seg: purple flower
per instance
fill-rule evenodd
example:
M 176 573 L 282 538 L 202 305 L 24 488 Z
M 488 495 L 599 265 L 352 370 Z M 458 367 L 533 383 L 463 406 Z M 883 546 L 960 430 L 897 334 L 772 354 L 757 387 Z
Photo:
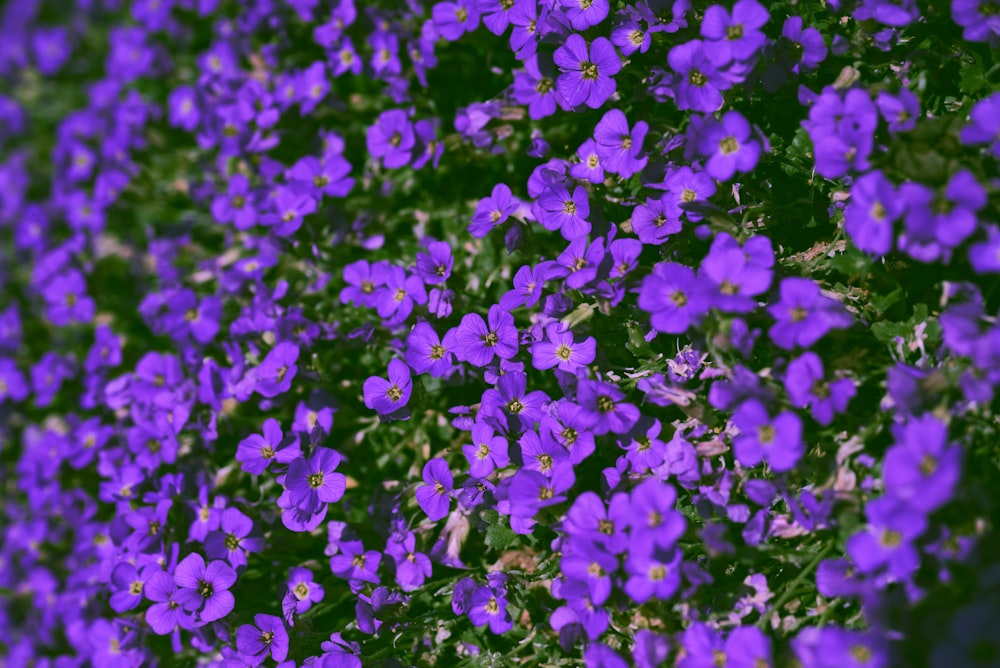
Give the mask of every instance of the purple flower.
M 578 185 L 573 190 L 572 195 L 565 185 L 557 183 L 543 191 L 533 206 L 533 213 L 542 226 L 551 231 L 559 230 L 566 240 L 573 241 L 582 238 L 591 231 L 591 224 L 587 219 L 590 213 L 590 205 L 586 189 Z
M 432 13 L 434 26 L 442 37 L 449 41 L 456 41 L 466 32 L 473 32 L 478 26 L 480 15 L 477 0 L 458 0 L 454 2 L 439 2 L 433 6 Z
M 920 102 L 916 94 L 904 87 L 895 96 L 883 90 L 876 97 L 876 105 L 888 125 L 891 132 L 903 132 L 911 130 L 916 127 L 916 122 L 920 114 Z
M 451 246 L 448 242 L 440 241 L 431 241 L 426 245 L 427 253 L 420 252 L 415 255 L 416 271 L 426 284 L 437 284 L 444 283 L 450 275 L 454 262 L 451 251 Z
M 518 349 L 518 333 L 513 316 L 495 304 L 489 309 L 486 321 L 479 314 L 471 313 L 464 316 L 455 333 L 455 340 L 460 349 L 456 351 L 460 358 L 477 367 L 485 367 L 497 357 L 505 360 L 513 358 Z
M 419 588 L 432 573 L 432 564 L 430 558 L 425 554 L 416 551 L 416 535 L 411 531 L 406 531 L 404 535 L 394 534 L 388 542 L 385 552 L 394 559 L 396 570 L 396 581 L 404 591 L 413 591 Z
M 819 356 L 812 352 L 807 352 L 788 364 L 785 379 L 785 386 L 792 404 L 798 407 L 809 407 L 815 420 L 820 424 L 825 426 L 831 423 L 835 414 L 844 412 L 850 400 L 856 393 L 855 383 L 850 378 L 840 378 L 830 382 L 825 379 L 823 366 Z
M 470 475 L 476 478 L 483 478 L 489 475 L 497 468 L 504 468 L 509 464 L 508 447 L 507 439 L 502 436 L 497 436 L 489 425 L 478 421 L 471 429 L 472 444 L 463 445 L 462 449 L 470 465 L 469 470 Z
M 253 376 L 256 381 L 253 389 L 264 397 L 272 398 L 289 391 L 292 379 L 296 376 L 297 369 L 296 362 L 299 355 L 299 348 L 294 343 L 282 342 L 276 345 L 266 356 L 258 367 L 253 370 Z
M 135 608 L 142 603 L 144 591 L 146 584 L 155 573 L 161 572 L 158 567 L 151 565 L 143 567 L 141 571 L 128 562 L 120 562 L 111 573 L 111 586 L 112 594 L 109 602 L 112 609 L 119 613 L 126 612 Z
M 701 26 L 701 35 L 709 41 L 706 55 L 719 67 L 734 61 L 750 61 L 764 46 L 768 38 L 759 30 L 769 21 L 769 14 L 766 8 L 755 0 L 739 0 L 733 7 L 731 16 L 722 5 L 712 5 L 706 10 Z
M 346 488 L 346 477 L 336 471 L 342 457 L 336 450 L 318 446 L 309 458 L 299 457 L 290 463 L 283 483 L 292 504 L 307 513 L 313 514 L 326 504 L 338 502 L 344 495 Z
M 668 55 L 668 62 L 672 70 L 676 73 L 675 84 L 671 92 L 679 110 L 691 110 L 701 112 L 713 112 L 721 108 L 723 101 L 722 91 L 731 87 L 731 82 L 715 68 L 706 51 L 706 44 L 701 40 L 693 40 L 672 47 Z
M 719 122 L 708 117 L 699 134 L 697 145 L 699 153 L 707 158 L 705 170 L 710 176 L 719 180 L 728 180 L 737 172 L 749 172 L 756 166 L 762 150 L 760 142 L 753 138 L 751 126 L 745 117 L 737 111 L 727 111 Z
M 710 294 L 711 305 L 724 311 L 735 312 L 749 312 L 757 306 L 754 297 L 763 293 L 770 287 L 774 255 L 769 238 L 761 235 L 750 237 L 741 248 L 736 240 L 725 232 L 717 234 L 708 254 L 699 267 L 698 274 L 699 279 L 704 279 Z
M 524 60 L 524 70 L 515 70 L 514 74 L 513 97 L 519 104 L 528 105 L 529 117 L 534 120 L 539 120 L 555 113 L 557 105 L 565 108 L 565 101 L 553 82 L 552 62 L 548 60 L 544 61 L 545 67 L 544 72 L 537 56 L 533 55 Z
M 644 121 L 638 121 L 630 132 L 625 114 L 620 109 L 612 109 L 605 114 L 595 127 L 594 136 L 602 166 L 608 171 L 619 174 L 623 178 L 628 178 L 645 167 L 648 158 L 640 156 L 644 139 L 648 130 L 648 124 Z
M 826 58 L 828 51 L 822 35 L 816 28 L 811 27 L 803 29 L 803 20 L 801 16 L 790 16 L 785 21 L 782 28 L 782 36 L 790 46 L 791 56 L 793 62 L 792 71 L 797 73 L 801 71 L 812 71 Z
M 263 422 L 262 434 L 253 434 L 244 439 L 238 444 L 235 459 L 241 462 L 243 470 L 254 475 L 260 475 L 274 460 L 280 464 L 287 464 L 301 455 L 298 439 L 291 435 L 284 437 L 280 424 L 273 418 L 269 418 Z
M 431 326 L 425 322 L 421 322 L 416 325 L 407 337 L 407 346 L 405 355 L 406 363 L 418 374 L 427 373 L 435 377 L 446 376 L 453 367 L 453 359 L 456 347 L 455 335 L 454 330 L 449 330 L 442 340 Z
M 254 624 L 244 624 L 236 630 L 235 644 L 241 658 L 250 666 L 260 665 L 269 656 L 276 662 L 280 663 L 287 657 L 289 645 L 289 638 L 281 619 L 277 616 L 265 614 L 255 614 L 254 619 Z
M 890 576 L 900 580 L 907 580 L 919 567 L 920 555 L 912 542 L 923 533 L 927 525 L 926 517 L 921 511 L 911 508 L 907 502 L 891 497 L 870 500 L 865 508 L 869 527 L 849 537 L 846 546 L 846 551 L 860 572 L 868 574 L 885 569 Z
M 292 627 L 295 614 L 301 615 L 310 609 L 314 603 L 318 603 L 323 600 L 325 593 L 323 586 L 313 581 L 313 572 L 303 567 L 294 567 L 289 570 L 289 577 L 287 581 L 287 590 L 282 600 L 282 608 L 285 621 Z
M 533 307 L 540 299 L 544 282 L 552 277 L 553 261 L 542 261 L 533 267 L 526 265 L 522 266 L 516 273 L 513 279 L 514 288 L 505 294 L 500 301 L 500 305 L 504 310 L 509 311 L 519 306 Z
M 973 234 L 977 226 L 976 212 L 985 206 L 987 201 L 986 192 L 971 173 L 966 170 L 959 170 L 949 181 L 943 193 L 937 194 L 929 188 L 917 183 L 905 183 L 900 188 L 899 199 L 905 203 L 904 231 L 899 238 L 899 248 L 918 261 L 929 262 L 950 259 L 951 250 Z
M 363 396 L 366 407 L 375 411 L 381 416 L 402 416 L 412 392 L 412 383 L 409 368 L 406 363 L 398 359 L 392 359 L 388 365 L 388 380 L 375 376 L 366 379 L 363 386 Z
M 442 519 L 448 515 L 450 503 L 450 496 L 454 488 L 453 477 L 446 461 L 440 458 L 435 458 L 430 460 L 424 465 L 422 475 L 425 484 L 416 489 L 416 498 L 420 507 L 427 515 L 430 520 L 435 521 Z
M 47 303 L 47 318 L 56 326 L 65 326 L 73 322 L 87 323 L 93 319 L 95 308 L 95 303 L 86 293 L 86 285 L 82 274 L 73 268 L 56 276 L 48 282 L 44 289 L 43 294 Z
M 792 470 L 805 452 L 805 447 L 802 437 L 802 426 L 798 416 L 791 412 L 783 412 L 772 418 L 763 404 L 754 398 L 743 402 L 733 415 L 732 420 L 741 434 L 733 439 L 733 453 L 742 465 L 752 467 L 764 461 L 775 471 L 782 472 Z
M 220 530 L 209 533 L 205 541 L 205 553 L 211 559 L 226 559 L 230 565 L 237 569 L 244 568 L 247 564 L 246 554 L 260 552 L 264 546 L 263 538 L 251 536 L 253 529 L 253 524 L 252 520 L 236 508 L 227 508 L 222 513 Z
M 625 564 L 625 570 L 630 575 L 625 584 L 625 591 L 635 602 L 642 603 L 654 597 L 661 600 L 667 599 L 674 595 L 680 587 L 681 579 L 680 573 L 681 551 L 677 549 L 665 550 L 648 545 L 647 549 L 630 549 Z
M 23 374 L 18 368 L 14 360 L 7 358 L 0 358 L 0 406 L 9 399 L 15 402 L 23 401 L 29 394 L 29 386 Z
M 497 388 L 488 390 L 482 394 L 482 414 L 493 424 L 502 430 L 530 430 L 543 416 L 542 406 L 550 400 L 544 392 L 538 391 L 526 392 L 527 376 L 521 371 L 509 371 L 497 380 Z
M 371 264 L 365 260 L 359 260 L 345 266 L 343 270 L 343 276 L 348 285 L 340 291 L 340 301 L 344 304 L 350 302 L 358 306 L 374 308 L 376 304 L 375 292 L 377 288 L 385 284 L 385 279 L 388 267 L 386 262 L 378 262 Z
M 574 33 L 567 38 L 564 44 L 555 50 L 554 61 L 562 72 L 557 80 L 556 85 L 558 91 L 570 106 L 574 107 L 584 104 L 593 109 L 599 108 L 616 90 L 616 84 L 612 77 L 621 70 L 621 62 L 612 43 L 605 37 L 597 37 L 589 47 L 583 37 Z
M 192 552 L 177 565 L 174 574 L 174 581 L 180 589 L 171 599 L 188 611 L 199 611 L 201 621 L 206 623 L 221 619 L 230 613 L 234 606 L 234 596 L 228 591 L 237 579 L 236 573 L 226 562 L 219 560 L 210 561 L 207 565 L 201 555 Z
M 424 283 L 418 275 L 408 274 L 402 267 L 392 266 L 384 276 L 385 284 L 375 291 L 375 303 L 378 314 L 383 318 L 391 318 L 391 321 L 401 323 L 411 314 L 415 303 L 421 305 L 427 303 L 427 295 Z
M 877 255 L 884 255 L 892 249 L 893 241 L 893 222 L 899 218 L 904 209 L 904 201 L 898 197 L 892 184 L 880 170 L 875 170 L 858 178 L 851 187 L 851 199 L 844 212 L 845 229 L 853 242 L 860 250 Z
M 915 509 L 926 512 L 933 511 L 950 500 L 961 473 L 961 449 L 948 443 L 946 426 L 937 419 L 929 415 L 912 419 L 904 425 L 894 425 L 893 432 L 897 443 L 886 453 L 883 469 L 886 493 Z
M 683 228 L 680 218 L 682 211 L 672 198 L 665 196 L 657 199 L 647 199 L 645 204 L 639 205 L 633 209 L 631 220 L 633 229 L 642 243 L 656 245 L 665 243 L 671 234 L 675 234 Z
M 368 128 L 366 144 L 369 152 L 374 158 L 381 158 L 384 166 L 391 169 L 405 166 L 410 162 L 415 144 L 415 136 L 413 127 L 409 120 L 405 111 L 399 109 L 386 111 L 380 114 L 375 124 Z
M 500 183 L 494 186 L 490 196 L 481 200 L 477 206 L 476 210 L 472 217 L 472 223 L 468 228 L 471 235 L 477 238 L 485 237 L 491 229 L 505 222 L 519 208 L 519 203 L 506 184 Z
M 951 15 L 956 24 L 963 28 L 963 40 L 970 42 L 986 42 L 995 49 L 1000 43 L 1000 11 L 998 11 L 996 0 L 954 0 L 951 4 Z
M 195 623 L 190 613 L 183 608 L 178 597 L 184 590 L 178 589 L 174 579 L 170 574 L 160 571 L 155 571 L 147 581 L 144 588 L 145 597 L 153 603 L 145 612 L 145 620 L 156 634 L 165 635 L 172 632 L 177 628 L 188 630 L 194 627 Z
M 789 277 L 782 280 L 780 287 L 781 301 L 768 307 L 768 311 L 777 321 L 768 331 L 773 342 L 780 347 L 789 350 L 797 346 L 805 348 L 810 347 L 826 334 L 829 329 L 849 327 L 854 320 L 840 302 L 822 295 L 819 286 L 812 279 L 797 277 Z
M 537 369 L 544 370 L 556 366 L 561 370 L 573 373 L 582 366 L 588 365 L 594 360 L 596 353 L 596 341 L 592 336 L 579 343 L 575 343 L 572 331 L 567 329 L 563 331 L 563 327 L 556 322 L 547 326 L 545 330 L 547 340 L 535 342 L 532 346 L 532 364 Z
M 508 611 L 506 598 L 497 594 L 493 589 L 487 586 L 482 586 L 475 590 L 469 598 L 467 613 L 472 624 L 477 627 L 488 625 L 492 633 L 500 635 L 513 628 L 513 621 Z
M 652 273 L 644 279 L 639 293 L 638 306 L 651 314 L 651 324 L 654 329 L 664 333 L 677 334 L 685 332 L 692 324 L 696 324 L 708 311 L 710 304 L 707 292 L 702 283 L 696 279 L 694 272 L 689 266 L 671 262 L 657 264 Z
M 625 395 L 616 385 L 601 381 L 581 379 L 577 388 L 577 402 L 581 409 L 580 421 L 596 435 L 600 435 L 608 433 L 623 434 L 628 432 L 639 419 L 640 413 L 636 406 L 623 402 Z

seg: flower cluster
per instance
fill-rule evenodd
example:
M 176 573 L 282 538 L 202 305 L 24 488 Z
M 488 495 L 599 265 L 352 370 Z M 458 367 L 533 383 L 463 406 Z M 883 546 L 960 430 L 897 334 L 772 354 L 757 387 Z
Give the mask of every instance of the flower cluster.
M 0 498 L 0 664 L 13 665 L 399 666 L 404 665 L 767 666 L 994 666 L 999 656 L 997 386 L 1000 381 L 1000 73 L 998 1 L 830 0 L 824 3 L 690 0 L 247 0 L 77 0 L 56 12 L 42 3 L 16 2 L 0 10 Z

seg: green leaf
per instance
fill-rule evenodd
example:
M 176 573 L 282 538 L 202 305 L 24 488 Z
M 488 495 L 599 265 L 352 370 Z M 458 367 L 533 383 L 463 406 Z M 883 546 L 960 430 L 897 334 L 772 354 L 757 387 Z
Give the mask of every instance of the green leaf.
M 489 526 L 486 533 L 485 541 L 486 545 L 497 550 L 505 550 L 516 540 L 516 536 L 510 528 L 501 523 L 497 523 Z
M 871 330 L 876 339 L 883 343 L 893 343 L 896 336 L 905 338 L 913 329 L 904 323 L 882 322 L 872 324 Z

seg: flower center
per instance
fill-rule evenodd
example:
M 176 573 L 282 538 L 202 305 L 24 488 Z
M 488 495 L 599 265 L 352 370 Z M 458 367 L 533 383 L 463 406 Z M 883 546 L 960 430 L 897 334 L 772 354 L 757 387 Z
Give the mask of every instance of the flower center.
M 570 200 L 565 202 L 564 201 L 564 205 L 563 209 L 565 213 L 572 215 L 576 214 L 576 205 L 574 201 Z
M 697 197 L 697 193 L 693 190 L 688 188 L 684 188 L 681 194 L 681 198 L 682 202 L 688 203 L 694 201 Z
M 483 337 L 483 342 L 489 347 L 494 347 L 498 342 L 498 335 L 494 332 L 490 332 Z
M 397 132 L 392 134 L 388 141 L 390 145 L 397 148 L 400 144 L 402 139 L 401 134 Z
M 808 315 L 808 312 L 802 306 L 798 306 L 791 309 L 790 314 L 791 320 L 794 322 L 800 322 L 806 319 Z
M 613 400 L 610 396 L 602 395 L 597 398 L 597 407 L 599 412 L 604 413 L 611 412 L 614 408 L 614 404 Z
M 568 361 L 572 355 L 572 349 L 568 346 L 564 344 L 560 344 L 555 351 L 555 356 L 564 361 Z
M 318 472 L 308 476 L 307 481 L 310 487 L 314 489 L 318 489 L 323 485 L 324 479 L 324 472 Z
M 483 460 L 487 459 L 491 451 L 489 445 L 485 443 L 480 443 L 476 455 L 479 460 Z
M 607 519 L 600 519 L 598 522 L 598 529 L 600 533 L 610 536 L 614 534 L 615 530 L 615 526 L 613 522 Z
M 133 595 L 139 595 L 142 593 L 144 585 L 142 581 L 134 581 L 130 583 L 129 589 L 129 593 Z
M 735 24 L 727 27 L 726 32 L 726 36 L 728 40 L 736 40 L 742 38 L 744 31 L 742 24 Z
M 704 74 L 697 70 L 691 70 L 689 74 L 689 83 L 695 86 L 700 87 L 704 86 L 707 82 L 707 78 Z
M 881 222 L 886 218 L 887 212 L 883 205 L 877 201 L 873 203 L 869 212 L 869 216 L 875 220 Z
M 551 79 L 547 77 L 542 77 L 534 86 L 537 93 L 543 94 L 548 93 L 553 87 L 553 83 Z
M 684 307 L 687 303 L 688 299 L 685 293 L 679 290 L 675 290 L 670 296 L 671 301 L 678 307 Z
M 858 644 L 851 647 L 850 652 L 853 659 L 859 663 L 864 664 L 869 662 L 872 657 L 872 652 L 866 645 Z
M 553 461 L 551 456 L 547 454 L 543 454 L 537 457 L 541 471 L 546 472 L 550 471 L 553 466 Z
M 580 69 L 582 74 L 582 78 L 586 80 L 596 80 L 599 74 L 598 67 L 595 63 L 585 61 L 580 64 Z
M 446 494 L 447 491 L 443 484 L 438 480 L 434 485 L 434 489 L 437 494 L 441 495 Z
M 514 414 L 519 414 L 524 409 L 524 405 L 517 399 L 512 399 L 507 405 L 507 410 Z
M 394 294 L 393 298 L 396 302 L 400 302 L 404 300 L 406 296 L 406 291 L 400 287 Z
M 739 145 L 736 139 L 732 136 L 728 136 L 721 141 L 719 145 L 722 154 L 729 155 L 738 151 Z
M 885 547 L 898 547 L 902 542 L 902 537 L 899 532 L 891 530 L 883 530 L 882 534 L 880 538 L 880 543 Z
M 596 169 L 599 164 L 599 157 L 595 154 L 590 154 L 587 159 L 586 164 L 589 169 Z
M 400 400 L 403 395 L 402 391 L 397 385 L 393 385 L 386 391 L 386 395 L 391 401 L 395 402 Z
M 638 47 L 643 43 L 644 39 L 644 34 L 641 30 L 635 29 L 629 33 L 628 38 L 630 42 L 634 45 Z
M 310 592 L 310 588 L 308 584 L 304 582 L 299 582 L 293 589 L 293 593 L 295 597 L 299 600 L 304 600 L 308 597 Z
M 485 610 L 488 614 L 495 615 L 499 615 L 499 605 L 495 597 L 491 597 L 485 606 Z
M 203 579 L 199 581 L 199 594 L 204 598 L 208 598 L 212 597 L 214 593 L 214 585 Z
M 228 533 L 225 539 L 225 544 L 226 548 L 230 551 L 234 551 L 239 548 L 241 539 L 232 533 Z
M 554 489 L 550 487 L 540 487 L 538 494 L 538 500 L 551 500 L 554 496 Z
M 812 385 L 811 392 L 812 394 L 819 399 L 827 399 L 830 395 L 829 385 L 823 380 L 818 380 Z
M 364 293 L 369 294 L 373 292 L 375 287 L 373 282 L 368 280 L 362 280 L 361 283 L 361 291 Z
M 921 459 L 919 466 L 921 473 L 925 476 L 930 476 L 936 471 L 938 464 L 937 460 L 932 455 L 928 454 Z
M 666 574 L 666 570 L 664 566 L 660 565 L 656 565 L 651 567 L 650 566 L 648 578 L 650 581 L 657 582 L 664 580 Z
M 467 9 L 463 7 L 458 7 L 454 13 L 456 18 L 460 23 L 464 23 L 468 19 L 468 14 Z
M 262 458 L 266 459 L 270 459 L 274 457 L 275 453 L 273 449 L 269 444 L 265 446 L 261 447 L 259 451 Z
M 769 444 L 773 442 L 775 435 L 775 428 L 771 425 L 764 425 L 759 428 L 758 433 L 759 441 L 763 444 Z
M 433 360 L 439 360 L 443 358 L 446 352 L 446 350 L 444 346 L 437 344 L 431 345 L 430 358 Z
M 570 427 L 565 427 L 562 431 L 560 435 L 565 443 L 570 446 L 574 444 L 578 437 L 578 432 L 574 428 Z
M 736 295 L 739 291 L 739 286 L 730 282 L 727 278 L 721 283 L 720 288 L 720 292 L 725 295 Z
M 266 631 L 261 633 L 259 638 L 261 642 L 265 645 L 270 645 L 273 641 L 275 635 L 273 631 Z

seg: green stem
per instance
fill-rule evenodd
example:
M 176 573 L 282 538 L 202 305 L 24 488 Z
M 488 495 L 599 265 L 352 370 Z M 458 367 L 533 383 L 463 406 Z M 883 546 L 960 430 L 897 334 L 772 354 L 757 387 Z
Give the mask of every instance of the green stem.
M 783 592 L 772 607 L 768 614 L 762 615 L 757 624 L 758 628 L 765 630 L 768 622 L 772 613 L 777 612 L 780 614 L 780 610 L 794 595 L 802 593 L 797 586 L 805 580 L 833 548 L 832 543 L 828 543 L 823 549 L 819 551 L 810 563 L 785 587 Z

